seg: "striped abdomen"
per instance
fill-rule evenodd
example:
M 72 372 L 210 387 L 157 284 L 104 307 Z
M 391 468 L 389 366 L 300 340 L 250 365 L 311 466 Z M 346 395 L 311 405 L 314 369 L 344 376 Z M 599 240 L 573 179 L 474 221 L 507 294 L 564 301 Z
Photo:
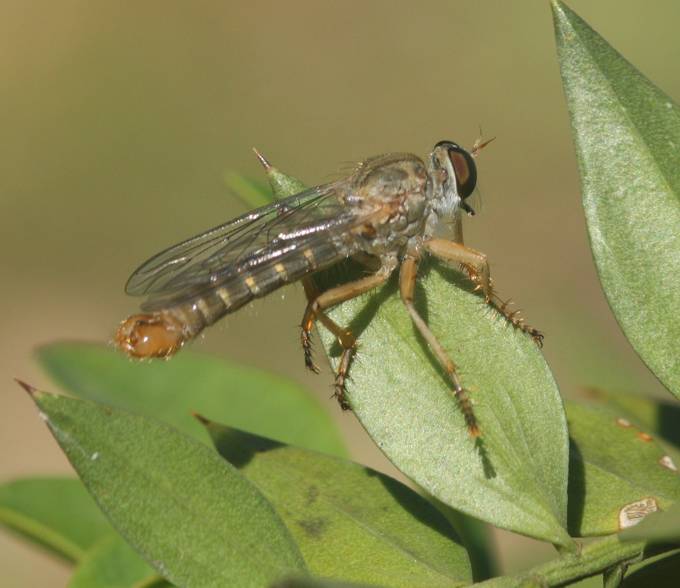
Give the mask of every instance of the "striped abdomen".
M 328 267 L 352 254 L 347 248 L 335 243 L 329 238 L 326 242 L 315 243 L 314 247 L 302 247 L 278 259 L 272 259 L 258 266 L 243 269 L 231 278 L 189 301 L 151 312 L 131 316 L 121 323 L 115 335 L 115 344 L 130 356 L 140 358 L 167 357 L 175 353 L 188 341 L 196 337 L 204 328 L 213 324 L 227 314 L 236 311 L 254 299 L 265 296 L 284 285 L 298 280 L 308 274 Z

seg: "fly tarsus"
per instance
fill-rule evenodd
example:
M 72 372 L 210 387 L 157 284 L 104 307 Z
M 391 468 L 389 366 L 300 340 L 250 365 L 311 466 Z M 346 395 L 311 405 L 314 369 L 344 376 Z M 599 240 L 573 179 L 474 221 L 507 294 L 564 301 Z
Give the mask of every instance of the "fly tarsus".
M 511 299 L 504 301 L 494 294 L 493 297 L 486 302 L 502 315 L 513 327 L 530 336 L 539 348 L 543 347 L 544 336 L 542 332 L 534 327 L 526 323 L 519 309 L 511 311 L 510 307 L 513 303 Z
M 458 385 L 456 385 L 454 389 L 456 400 L 463 414 L 466 426 L 471 437 L 478 438 L 481 434 L 478 421 L 473 410 L 472 403 L 466 390 Z
M 356 350 L 356 342 L 354 341 L 349 345 L 344 347 L 336 372 L 334 387 L 334 395 L 340 406 L 344 410 L 348 410 L 351 408 L 346 396 L 346 389 L 345 385 L 348 378 L 349 367 Z M 341 341 L 341 345 L 347 342 Z
M 303 348 L 305 367 L 318 375 L 320 371 L 313 359 L 313 352 L 311 338 L 311 332 L 303 326 L 301 329 L 301 343 Z

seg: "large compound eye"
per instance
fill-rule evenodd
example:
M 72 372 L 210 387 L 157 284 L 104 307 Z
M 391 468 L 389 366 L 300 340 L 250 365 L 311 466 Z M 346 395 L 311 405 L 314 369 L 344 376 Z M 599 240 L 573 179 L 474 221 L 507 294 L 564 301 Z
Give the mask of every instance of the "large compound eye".
M 476 165 L 470 153 L 459 146 L 455 144 L 451 144 L 448 149 L 449 156 L 456 178 L 458 192 L 461 198 L 464 199 L 471 195 L 475 188 L 477 179 Z

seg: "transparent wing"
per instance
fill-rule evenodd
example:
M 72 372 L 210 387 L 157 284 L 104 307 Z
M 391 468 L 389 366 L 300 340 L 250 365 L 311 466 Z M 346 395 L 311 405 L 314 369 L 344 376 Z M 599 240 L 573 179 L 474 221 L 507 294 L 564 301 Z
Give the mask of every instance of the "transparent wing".
M 144 307 L 153 307 L 155 300 L 182 299 L 223 282 L 244 269 L 256 267 L 311 239 L 314 235 L 331 231 L 344 231 L 356 223 L 356 212 L 344 205 L 338 194 L 339 182 L 316 187 L 252 211 L 165 250 L 146 261 L 132 274 L 126 285 L 126 292 L 131 295 L 150 296 Z

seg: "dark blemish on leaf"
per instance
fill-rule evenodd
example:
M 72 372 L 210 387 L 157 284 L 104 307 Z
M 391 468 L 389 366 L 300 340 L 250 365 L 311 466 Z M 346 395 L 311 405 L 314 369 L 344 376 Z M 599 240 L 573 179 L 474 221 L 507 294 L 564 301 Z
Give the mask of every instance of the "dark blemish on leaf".
M 665 456 L 661 457 L 658 463 L 663 467 L 670 470 L 674 472 L 678 471 L 676 466 L 673 461 L 671 457 L 667 455 L 663 455 Z
M 627 419 L 623 418 L 619 418 L 615 421 L 618 426 L 619 426 L 623 428 L 629 428 L 633 425 Z
M 653 438 L 652 437 L 652 436 L 644 432 L 637 432 L 637 437 L 641 440 L 645 442 L 651 442 Z
M 328 525 L 328 521 L 324 518 L 318 517 L 314 518 L 298 520 L 297 523 L 308 536 L 314 538 L 320 538 L 324 533 Z
M 312 505 L 317 499 L 319 495 L 319 491 L 317 487 L 312 485 L 307 488 L 306 499 L 305 503 L 307 507 L 308 506 Z

